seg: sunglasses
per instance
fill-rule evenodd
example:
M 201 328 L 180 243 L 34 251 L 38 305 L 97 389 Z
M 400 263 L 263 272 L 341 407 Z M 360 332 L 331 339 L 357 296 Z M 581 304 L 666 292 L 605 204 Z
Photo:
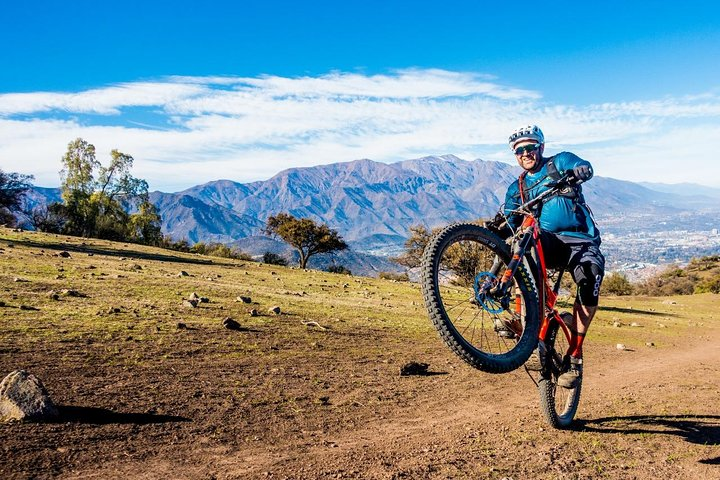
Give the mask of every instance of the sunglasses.
M 514 151 L 515 155 L 520 156 L 526 153 L 530 153 L 535 151 L 540 148 L 540 144 L 538 143 L 533 143 L 535 144 L 530 144 L 516 148 Z

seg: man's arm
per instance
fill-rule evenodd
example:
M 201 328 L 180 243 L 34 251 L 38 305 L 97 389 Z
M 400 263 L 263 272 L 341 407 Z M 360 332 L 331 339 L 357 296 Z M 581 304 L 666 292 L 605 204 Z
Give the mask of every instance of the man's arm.
M 573 176 L 578 180 L 577 183 L 582 183 L 588 181 L 593 177 L 594 173 L 591 163 L 570 152 L 562 152 L 556 156 L 554 162 L 556 167 L 561 175 L 572 172 Z

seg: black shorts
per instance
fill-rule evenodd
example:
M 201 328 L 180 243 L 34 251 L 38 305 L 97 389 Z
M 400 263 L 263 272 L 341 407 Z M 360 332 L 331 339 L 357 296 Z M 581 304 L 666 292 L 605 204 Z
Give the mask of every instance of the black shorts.
M 561 235 L 544 231 L 540 233 L 546 267 L 550 269 L 563 268 L 570 273 L 578 287 L 576 296 L 576 300 L 580 303 L 587 306 L 597 306 L 598 302 L 600 286 L 604 275 L 605 259 L 599 247 L 599 242 Z

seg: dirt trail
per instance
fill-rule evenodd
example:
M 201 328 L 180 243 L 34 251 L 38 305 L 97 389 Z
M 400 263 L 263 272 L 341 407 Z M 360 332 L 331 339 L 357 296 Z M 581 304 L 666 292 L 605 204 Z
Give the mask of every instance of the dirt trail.
M 186 464 L 164 458 L 111 464 L 99 469 L 66 475 L 70 478 L 101 478 L 139 475 L 148 478 L 545 478 L 720 478 L 720 412 L 716 404 L 720 382 L 720 343 L 717 338 L 698 341 L 694 345 L 663 350 L 650 349 L 634 352 L 596 352 L 589 354 L 578 428 L 574 431 L 555 431 L 542 424 L 534 387 L 523 371 L 494 377 L 459 366 L 460 373 L 445 376 L 421 377 L 406 381 L 422 383 L 414 399 L 379 418 L 370 418 L 358 428 L 338 429 L 334 434 L 319 433 L 310 438 L 277 438 L 275 445 L 232 451 L 198 448 L 179 455 Z

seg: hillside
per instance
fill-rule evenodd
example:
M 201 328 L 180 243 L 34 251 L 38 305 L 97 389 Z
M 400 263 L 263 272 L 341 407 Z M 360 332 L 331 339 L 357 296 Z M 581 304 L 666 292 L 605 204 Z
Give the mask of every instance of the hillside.
M 20 367 L 40 377 L 60 407 L 61 419 L 47 424 L 0 424 L 0 478 L 371 478 L 712 478 L 717 471 L 720 422 L 715 408 L 720 380 L 720 324 L 717 295 L 653 298 L 605 297 L 586 344 L 586 374 L 577 431 L 551 431 L 540 419 L 536 389 L 524 371 L 496 376 L 475 371 L 451 354 L 428 323 L 417 285 L 205 257 L 134 245 L 0 229 L 0 377 Z M 399 368 L 408 361 L 429 362 L 431 375 L 400 377 Z M 209 300 L 193 308 L 182 304 L 193 291 Z M 240 322 L 241 330 L 227 330 L 221 325 L 228 316 Z M 251 297 L 250 305 L 236 300 L 239 295 Z M 282 308 L 279 316 L 268 311 L 273 305 Z

